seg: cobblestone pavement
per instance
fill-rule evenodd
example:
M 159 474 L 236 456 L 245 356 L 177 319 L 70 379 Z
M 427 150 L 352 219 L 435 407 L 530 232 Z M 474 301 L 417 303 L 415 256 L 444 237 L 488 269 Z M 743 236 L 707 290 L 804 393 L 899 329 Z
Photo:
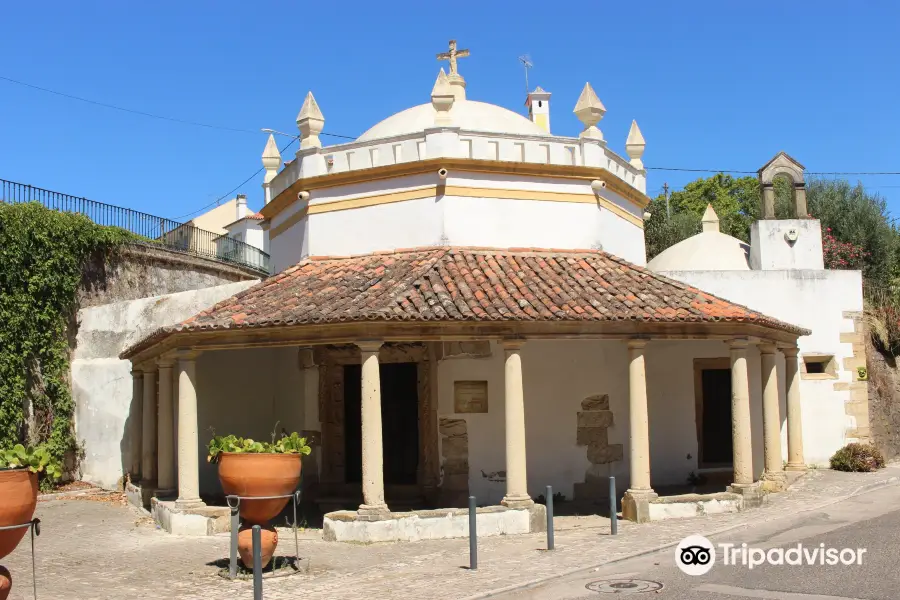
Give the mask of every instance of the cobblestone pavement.
M 646 526 L 620 521 L 619 536 L 609 536 L 608 520 L 598 517 L 559 517 L 556 522 L 556 551 L 546 552 L 544 534 L 484 538 L 479 541 L 479 570 L 468 571 L 468 543 L 466 539 L 360 545 L 322 542 L 318 529 L 301 534 L 300 551 L 309 561 L 310 573 L 265 581 L 264 597 L 268 600 L 293 599 L 421 598 L 430 600 L 478 597 L 573 571 L 590 568 L 627 556 L 675 543 L 692 532 L 706 534 L 734 527 L 748 527 L 786 515 L 817 508 L 872 487 L 896 483 L 900 477 L 900 465 L 893 465 L 877 474 L 851 474 L 813 469 L 784 493 L 770 496 L 765 507 L 736 514 L 667 521 Z M 36 541 L 36 566 L 39 599 L 102 599 L 177 598 L 188 600 L 252 597 L 252 584 L 221 579 L 216 562 L 228 557 L 228 535 L 201 538 L 172 536 L 156 529 L 151 521 L 126 505 L 82 500 L 56 500 L 40 503 L 36 514 L 42 521 L 42 534 Z M 13 600 L 31 598 L 31 558 L 27 538 L 4 562 L 14 575 Z M 291 530 L 282 530 L 279 549 L 286 554 L 293 550 Z

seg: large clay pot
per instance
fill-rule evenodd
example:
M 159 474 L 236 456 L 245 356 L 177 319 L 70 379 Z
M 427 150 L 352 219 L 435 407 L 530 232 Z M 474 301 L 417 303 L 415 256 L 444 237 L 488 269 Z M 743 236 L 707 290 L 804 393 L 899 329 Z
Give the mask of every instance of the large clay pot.
M 218 471 L 221 484 L 226 495 L 251 496 L 271 496 L 292 494 L 299 484 L 301 471 L 301 456 L 297 454 L 237 453 L 221 453 L 218 460 Z M 245 523 L 263 525 L 276 516 L 291 500 L 287 498 L 264 500 L 240 500 L 240 515 Z
M 36 507 L 38 488 L 37 475 L 25 469 L 16 469 L 12 470 L 0 470 L 0 527 L 22 524 L 30 522 L 32 518 Z M 0 530 L 0 560 L 11 553 L 29 530 L 25 527 L 16 529 Z
M 7 600 L 11 592 L 12 580 L 9 570 L 0 565 L 0 600 Z
M 265 525 L 261 527 L 260 543 L 261 547 L 261 565 L 263 569 L 268 565 L 274 555 L 278 540 L 278 535 L 276 529 L 270 525 Z M 242 563 L 249 569 L 253 569 L 252 538 L 252 526 L 248 525 L 243 525 L 239 531 L 238 538 L 238 550 Z

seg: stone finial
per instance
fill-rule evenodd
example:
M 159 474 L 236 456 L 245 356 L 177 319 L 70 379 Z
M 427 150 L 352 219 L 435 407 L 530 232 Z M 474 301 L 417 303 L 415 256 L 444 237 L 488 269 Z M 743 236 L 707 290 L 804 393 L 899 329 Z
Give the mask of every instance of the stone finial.
M 643 170 L 644 166 L 641 159 L 645 149 L 645 140 L 635 120 L 633 120 L 627 138 L 625 148 L 630 160 L 631 165 L 639 169 Z
M 308 92 L 297 119 L 297 126 L 301 133 L 301 149 L 322 147 L 318 136 L 323 130 L 325 119 L 312 93 Z
M 602 132 L 596 127 L 597 123 L 602 119 L 606 111 L 604 106 L 589 83 L 586 83 L 579 97 L 573 112 L 583 124 L 585 128 L 580 137 L 603 140 Z
M 452 124 L 452 120 L 450 114 L 455 98 L 455 94 L 448 77 L 443 68 L 441 68 L 432 91 L 431 96 L 432 104 L 436 112 L 434 122 L 435 126 L 448 126 Z
M 702 232 L 719 232 L 719 219 L 711 204 L 708 205 L 702 217 Z
M 274 135 L 270 134 L 262 155 L 262 161 L 265 171 L 265 176 L 264 183 L 268 184 L 277 174 L 282 161 L 280 153 L 275 140 Z

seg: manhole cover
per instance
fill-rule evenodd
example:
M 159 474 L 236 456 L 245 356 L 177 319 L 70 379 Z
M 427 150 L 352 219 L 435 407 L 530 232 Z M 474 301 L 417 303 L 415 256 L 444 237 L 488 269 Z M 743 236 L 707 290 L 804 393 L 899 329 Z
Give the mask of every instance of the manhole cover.
M 663 589 L 662 583 L 647 580 L 631 579 L 611 579 L 592 582 L 586 585 L 586 589 L 596 592 L 606 594 L 635 594 L 639 593 L 659 591 Z

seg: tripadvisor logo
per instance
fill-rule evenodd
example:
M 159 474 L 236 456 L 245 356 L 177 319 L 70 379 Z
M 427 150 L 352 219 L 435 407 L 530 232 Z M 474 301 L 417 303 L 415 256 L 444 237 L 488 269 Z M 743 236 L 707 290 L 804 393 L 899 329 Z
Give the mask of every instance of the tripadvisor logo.
M 682 572 L 694 576 L 706 574 L 714 565 L 718 554 L 721 558 L 721 563 L 726 566 L 743 566 L 749 569 L 764 565 L 785 566 L 817 565 L 821 566 L 852 565 L 861 565 L 867 548 L 826 548 L 824 543 L 814 546 L 805 546 L 800 543 L 790 547 L 760 548 L 749 546 L 745 543 L 739 545 L 730 543 L 722 543 L 715 545 L 703 536 L 692 535 L 679 542 L 675 552 L 675 563 Z

